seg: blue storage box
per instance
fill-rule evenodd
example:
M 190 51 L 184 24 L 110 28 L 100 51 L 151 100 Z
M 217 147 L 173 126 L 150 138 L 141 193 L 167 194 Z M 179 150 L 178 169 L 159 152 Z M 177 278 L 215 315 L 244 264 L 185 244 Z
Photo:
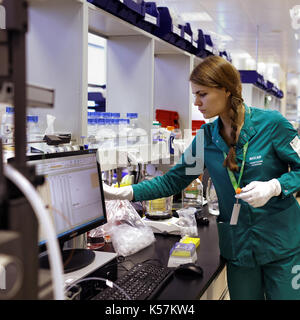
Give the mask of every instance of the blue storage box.
M 143 19 L 144 15 L 144 7 L 142 4 L 138 4 L 136 3 L 132 0 L 88 0 L 88 1 L 101 8 L 133 24 L 136 24 L 139 19 Z
M 196 50 L 195 55 L 201 58 L 205 58 L 211 55 L 213 55 L 212 46 L 209 45 L 212 44 L 210 37 L 205 37 L 208 35 L 204 35 L 202 30 L 200 29 L 198 29 L 198 35 L 197 46 Z M 209 43 L 205 42 L 208 41 Z
M 176 44 L 181 38 L 181 33 L 180 29 L 176 26 L 172 24 L 172 20 L 171 16 L 167 7 L 159 7 L 156 9 L 158 9 L 160 17 L 160 25 L 158 29 L 154 32 L 155 35 L 164 40 L 172 44 L 176 45 Z
M 103 96 L 101 92 L 89 92 L 88 95 L 88 101 L 93 101 L 95 102 L 95 106 L 93 107 L 88 107 L 97 111 L 105 111 L 106 104 L 106 100 Z
M 154 34 L 155 31 L 159 28 L 160 24 L 160 15 L 155 2 L 143 2 L 144 10 L 144 14 L 145 12 L 144 18 L 137 22 L 137 27 L 138 27 L 150 33 Z
M 106 9 L 107 3 L 111 0 L 86 0 L 89 2 L 95 5 L 96 6 L 101 8 Z
M 228 55 L 226 51 L 221 51 L 220 50 L 219 55 L 225 59 L 226 60 L 230 62 L 231 62 L 231 60 Z
M 189 23 L 184 24 L 186 25 L 179 25 L 179 28 L 181 32 L 181 37 L 178 41 L 176 45 L 184 50 L 188 51 L 192 53 L 193 53 L 193 33 L 192 31 Z
M 132 24 L 136 25 L 138 21 L 139 21 L 144 18 L 145 14 L 145 9 L 143 5 L 142 4 L 138 4 L 131 0 L 123 0 L 119 10 L 116 15 L 121 18 Z
M 267 87 L 267 85 L 262 75 L 257 72 L 258 71 L 252 70 L 239 70 L 241 77 L 242 84 L 243 83 L 251 83 L 263 89 L 264 91 Z
M 282 90 L 278 90 L 278 96 L 277 97 L 281 99 L 281 97 L 282 99 L 284 95 Z
M 267 82 L 267 92 L 268 92 L 276 97 L 281 98 L 283 97 L 283 92 L 276 87 L 272 82 L 268 81 Z
M 116 15 L 119 11 L 121 7 L 122 3 L 121 1 L 117 0 L 88 0 L 88 1 L 101 8 L 104 9 L 109 12 Z
M 272 94 L 278 93 L 277 92 L 277 91 L 273 83 L 272 82 L 267 80 L 267 87 L 266 91 Z

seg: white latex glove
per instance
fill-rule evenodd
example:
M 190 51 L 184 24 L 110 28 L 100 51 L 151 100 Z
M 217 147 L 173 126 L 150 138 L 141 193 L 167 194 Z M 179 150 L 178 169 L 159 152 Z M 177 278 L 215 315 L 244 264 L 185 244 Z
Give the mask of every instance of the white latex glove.
M 128 186 L 117 188 L 106 185 L 108 184 L 103 183 L 103 187 L 105 200 L 127 200 L 131 201 L 133 198 L 133 190 L 132 186 Z
M 259 207 L 264 206 L 273 196 L 277 196 L 280 195 L 281 191 L 281 186 L 278 180 L 277 179 L 273 179 L 265 182 L 258 181 L 254 181 L 249 184 L 243 188 L 241 193 L 236 195 L 235 198 L 240 199 L 241 199 L 246 202 L 248 202 L 251 206 L 256 208 Z

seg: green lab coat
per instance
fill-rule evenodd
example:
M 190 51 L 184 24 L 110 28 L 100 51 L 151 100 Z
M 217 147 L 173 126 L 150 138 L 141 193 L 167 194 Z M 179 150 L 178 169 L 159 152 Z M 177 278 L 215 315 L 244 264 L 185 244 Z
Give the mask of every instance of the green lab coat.
M 218 225 L 220 252 L 224 258 L 238 266 L 252 267 L 257 264 L 264 264 L 290 256 L 300 251 L 300 206 L 292 194 L 300 190 L 300 149 L 297 132 L 287 120 L 277 111 L 269 111 L 256 108 L 250 108 L 245 105 L 245 119 L 236 148 L 237 162 L 240 168 L 243 157 L 243 145 L 249 140 L 244 172 L 240 184 L 242 188 L 252 181 L 268 181 L 276 177 L 281 184 L 282 192 L 278 197 L 272 197 L 263 207 L 255 208 L 240 199 L 241 207 L 237 225 L 230 225 L 229 223 L 235 199 L 235 192 L 229 178 L 227 170 L 222 164 L 224 160 L 223 151 L 227 153 L 229 149 L 219 132 L 219 119 L 202 126 L 204 130 L 204 161 L 215 187 L 218 197 L 220 214 L 217 219 Z M 201 142 L 200 129 L 191 145 L 184 154 L 181 161 L 177 164 L 163 176 L 159 177 L 133 185 L 134 197 L 136 201 L 153 199 L 167 196 L 178 193 L 202 173 L 201 152 L 199 146 Z M 234 174 L 238 181 L 238 173 Z M 192 158 L 195 164 L 191 164 Z

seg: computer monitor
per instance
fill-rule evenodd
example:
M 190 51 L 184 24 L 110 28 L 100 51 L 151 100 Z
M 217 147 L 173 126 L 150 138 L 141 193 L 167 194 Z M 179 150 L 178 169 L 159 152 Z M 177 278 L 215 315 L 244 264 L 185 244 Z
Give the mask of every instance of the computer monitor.
M 101 176 L 100 164 L 97 160 L 97 154 L 96 150 L 85 150 L 83 151 L 77 151 L 37 155 L 27 157 L 27 161 L 28 165 L 35 165 L 36 174 L 45 176 L 45 182 L 42 186 L 38 186 L 37 189 L 42 199 L 50 213 L 62 251 L 63 260 L 65 273 L 77 270 L 93 262 L 95 255 L 93 251 L 86 249 L 75 249 L 63 250 L 63 246 L 64 242 L 95 228 L 107 222 L 104 197 Z M 46 250 L 46 243 L 45 234 L 40 225 L 39 232 L 39 244 L 41 251 Z M 46 252 L 41 252 L 40 259 L 41 268 L 48 268 L 49 264 Z

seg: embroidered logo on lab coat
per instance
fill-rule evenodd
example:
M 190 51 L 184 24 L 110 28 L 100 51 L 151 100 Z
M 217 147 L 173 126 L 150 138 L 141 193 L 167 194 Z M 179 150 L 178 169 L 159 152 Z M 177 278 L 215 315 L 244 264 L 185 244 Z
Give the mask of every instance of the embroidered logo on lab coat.
M 249 165 L 252 166 L 259 166 L 263 164 L 263 160 L 261 155 L 256 155 L 258 156 L 250 156 L 248 160 L 249 161 Z
M 300 158 L 300 141 L 298 136 L 294 136 L 296 137 L 290 142 L 290 144 L 293 149 L 298 155 Z

